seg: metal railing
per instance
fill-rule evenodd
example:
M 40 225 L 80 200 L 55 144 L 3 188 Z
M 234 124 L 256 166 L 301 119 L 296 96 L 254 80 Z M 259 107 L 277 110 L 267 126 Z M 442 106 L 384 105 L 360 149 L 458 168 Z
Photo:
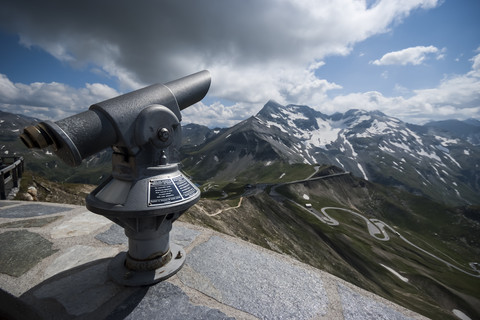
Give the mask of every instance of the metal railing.
M 11 181 L 13 184 L 13 188 L 19 187 L 19 181 L 24 171 L 24 161 L 23 157 L 13 156 L 2 156 L 0 159 L 0 200 L 5 200 L 7 197 L 7 186 Z

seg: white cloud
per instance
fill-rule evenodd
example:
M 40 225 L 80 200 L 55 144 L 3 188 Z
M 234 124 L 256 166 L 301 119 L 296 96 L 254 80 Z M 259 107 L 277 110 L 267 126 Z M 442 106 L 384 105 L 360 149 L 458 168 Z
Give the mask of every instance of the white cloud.
M 226 106 L 220 102 L 216 102 L 209 105 L 200 102 L 182 111 L 182 123 L 186 124 L 189 123 L 194 123 L 212 127 L 231 127 L 243 120 L 247 119 L 260 110 L 261 105 L 257 105 L 257 107 L 252 109 L 252 105 L 248 104 L 242 104 L 238 103 L 231 106 Z
M 438 87 L 427 89 L 411 91 L 398 85 L 394 89 L 400 96 L 387 97 L 376 91 L 339 95 L 332 99 L 326 97 L 325 92 L 336 87 L 333 83 L 324 82 L 323 93 L 311 98 L 309 103 L 303 103 L 311 106 L 326 114 L 332 114 L 336 112 L 345 112 L 350 109 L 379 110 L 389 115 L 394 116 L 410 123 L 420 124 L 433 120 L 480 118 L 480 53 L 472 58 L 472 69 L 465 74 L 443 79 Z M 198 123 L 210 126 L 220 126 L 224 125 L 231 126 L 259 111 L 265 101 L 261 103 L 243 104 L 238 103 L 232 106 L 226 106 L 220 103 L 210 105 L 198 104 L 183 111 L 185 121 Z M 284 87 L 290 92 L 302 92 L 303 86 L 296 88 L 290 87 L 286 83 Z M 304 81 L 306 87 L 308 87 L 308 81 Z M 310 77 L 306 74 L 306 78 Z M 318 88 L 322 88 L 321 84 Z
M 7 76 L 0 74 L 0 94 L 1 92 L 0 99 L 3 100 L 11 100 L 15 98 L 18 94 L 18 90 L 16 86 L 9 80 Z
M 470 76 L 480 78 L 480 54 L 478 54 L 471 59 L 471 60 L 473 64 L 472 66 L 472 70 L 469 74 Z M 475 51 L 480 52 L 480 47 Z
M 465 74 L 443 79 L 436 88 L 409 91 L 401 86 L 396 86 L 396 92 L 403 95 L 408 94 L 408 98 L 401 96 L 387 97 L 376 91 L 340 95 L 332 99 L 327 98 L 326 92 L 338 88 L 336 84 L 315 77 L 312 68 L 306 68 L 303 72 L 270 79 L 276 72 L 272 69 L 266 69 L 261 78 L 253 80 L 269 97 L 283 103 L 288 103 L 287 98 L 315 107 L 324 113 L 344 112 L 353 108 L 368 110 L 378 110 L 411 123 L 421 123 L 432 120 L 479 118 L 480 114 L 480 53 L 471 59 L 472 69 Z M 0 73 L 0 108 L 8 112 L 19 113 L 40 118 L 57 120 L 85 110 L 92 104 L 119 95 L 117 91 L 103 84 L 86 84 L 84 88 L 77 89 L 58 83 L 35 83 L 29 84 L 13 83 L 4 75 Z M 245 69 L 243 73 L 233 74 L 244 81 L 235 80 L 231 82 L 227 75 L 215 81 L 224 81 L 227 86 L 218 86 L 216 94 L 237 97 L 246 102 L 236 102 L 231 105 L 216 101 L 209 105 L 204 102 L 198 103 L 182 111 L 184 124 L 191 122 L 211 126 L 232 126 L 258 112 L 266 101 L 261 94 L 247 94 L 248 99 L 240 97 L 250 89 L 252 78 L 250 73 L 254 74 L 255 70 Z M 289 72 L 288 68 L 277 72 Z M 224 93 L 220 90 L 231 90 Z M 277 79 L 291 79 L 286 81 Z
M 126 92 L 148 84 L 168 81 L 204 69 L 210 69 L 212 76 L 212 84 L 207 101 L 223 101 L 210 104 L 199 103 L 183 111 L 184 121 L 214 126 L 230 126 L 258 112 L 265 102 L 272 99 L 284 104 L 290 103 L 307 104 L 327 113 L 357 108 L 372 110 L 377 109 L 415 123 L 432 118 L 432 114 L 438 117 L 459 117 L 478 116 L 479 100 L 480 54 L 472 59 L 473 69 L 467 74 L 444 79 L 438 87 L 410 92 L 408 97 L 387 97 L 378 92 L 356 93 L 329 99 L 327 93 L 342 87 L 338 84 L 318 77 L 326 56 L 349 54 L 354 45 L 374 35 L 387 32 L 415 10 L 435 8 L 440 0 L 370 1 L 348 0 L 328 0 L 200 1 L 192 0 L 163 2 L 159 1 L 142 2 L 141 6 L 131 1 L 118 0 L 113 8 L 108 2 L 88 0 L 74 2 L 54 0 L 47 6 L 39 6 L 33 12 L 30 1 L 6 0 L 0 12 L 0 27 L 20 34 L 23 45 L 39 47 L 58 59 L 77 68 L 88 67 L 96 72 L 118 79 L 120 90 Z M 5 75 L 0 75 L 0 102 L 2 109 L 13 112 L 21 111 L 37 117 L 57 119 L 85 110 L 93 103 L 118 95 L 116 90 L 101 84 L 86 84 L 84 88 L 76 89 L 60 83 L 38 83 L 26 84 L 12 83 Z M 419 46 L 388 53 L 371 63 L 378 65 L 401 64 L 419 65 L 430 58 L 442 59 L 445 51 L 433 46 Z M 386 72 L 382 75 L 386 78 L 390 75 Z
M 448 78 L 443 79 L 439 86 L 430 89 L 414 90 L 412 97 L 406 98 L 401 96 L 393 97 L 387 97 L 376 91 L 370 92 L 350 94 L 336 97 L 330 101 L 326 101 L 323 110 L 328 110 L 328 112 L 338 111 L 343 112 L 353 108 L 369 110 L 379 110 L 389 115 L 394 116 L 411 123 L 423 123 L 430 120 L 436 120 L 478 118 L 480 117 L 480 53 L 470 60 L 472 60 L 472 70 L 463 75 L 458 75 Z
M 435 54 L 437 59 L 441 59 L 445 56 L 443 55 L 444 50 L 440 50 L 433 46 L 417 46 L 408 48 L 398 51 L 390 52 L 386 54 L 379 59 L 373 61 L 370 63 L 377 65 L 407 65 L 409 64 L 414 65 L 418 65 L 424 62 L 428 55 Z
M 109 2 L 89 0 L 71 2 L 58 0 L 51 1 L 48 6 L 39 6 L 33 11 L 29 0 L 6 0 L 0 12 L 0 25 L 19 34 L 24 44 L 28 46 L 38 46 L 57 58 L 78 68 L 87 66 L 118 79 L 120 91 L 128 91 L 148 84 L 168 81 L 204 69 L 211 70 L 213 80 L 210 95 L 222 100 L 233 101 L 239 105 L 253 105 L 273 99 L 292 103 L 319 104 L 325 99 L 325 92 L 340 87 L 326 80 L 315 78 L 314 69 L 322 66 L 324 57 L 331 55 L 345 55 L 350 53 L 354 45 L 376 34 L 387 32 L 393 24 L 397 23 L 419 8 L 428 9 L 437 6 L 439 0 L 415 0 L 401 1 L 381 0 L 374 3 L 355 0 L 327 0 L 199 1 L 195 0 L 175 1 L 150 1 L 139 4 L 124 0 L 116 1 L 114 6 Z
M 29 84 L 15 83 L 11 82 L 5 75 L 0 74 L 0 105 L 3 110 L 13 113 L 19 113 L 36 118 L 57 120 L 87 110 L 90 105 L 120 95 L 115 89 L 111 88 L 104 84 L 95 83 L 91 84 L 87 83 L 84 88 L 76 89 L 64 84 L 54 82 L 50 83 L 43 83 L 37 82 Z

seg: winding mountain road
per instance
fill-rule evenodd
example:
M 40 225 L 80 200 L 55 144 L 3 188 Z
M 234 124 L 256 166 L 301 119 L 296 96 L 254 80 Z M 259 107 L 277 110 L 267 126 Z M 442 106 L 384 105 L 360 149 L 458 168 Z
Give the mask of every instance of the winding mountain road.
M 473 277 L 480 278 L 480 271 L 474 267 L 478 264 L 471 261 L 470 266 L 476 273 L 469 272 L 458 266 L 456 266 L 461 264 L 452 259 L 457 265 L 451 263 L 418 246 L 407 239 L 396 230 L 384 222 L 378 219 L 370 219 L 357 212 L 349 209 L 337 207 L 324 207 L 320 209 L 320 212 L 313 208 L 308 208 L 292 200 L 285 197 L 277 192 L 276 188 L 281 186 L 298 183 L 303 183 L 308 181 L 317 180 L 348 174 L 350 173 L 348 172 L 313 178 L 308 178 L 303 180 L 293 181 L 276 185 L 271 188 L 270 196 L 277 199 L 287 200 L 312 214 L 322 222 L 331 226 L 335 226 L 340 225 L 338 221 L 330 216 L 326 211 L 341 211 L 349 213 L 364 220 L 370 235 L 377 240 L 382 241 L 389 241 L 390 237 L 386 230 L 388 229 L 402 240 L 411 246 L 435 259 L 451 268 Z
M 480 274 L 476 269 L 472 267 L 472 263 L 469 264 L 476 273 L 472 273 L 461 268 L 445 260 L 422 248 L 408 240 L 393 228 L 381 220 L 375 219 L 369 219 L 358 213 L 349 209 L 337 207 L 325 207 L 321 209 L 321 213 L 314 209 L 304 207 L 297 203 L 296 204 L 311 213 L 324 223 L 333 226 L 339 225 L 338 221 L 330 216 L 327 212 L 332 210 L 337 211 L 343 211 L 354 215 L 362 219 L 366 222 L 368 230 L 371 236 L 380 241 L 387 241 L 391 239 L 385 229 L 388 229 L 402 240 L 411 246 L 450 267 L 470 276 L 480 278 Z M 456 265 L 460 263 L 455 261 Z

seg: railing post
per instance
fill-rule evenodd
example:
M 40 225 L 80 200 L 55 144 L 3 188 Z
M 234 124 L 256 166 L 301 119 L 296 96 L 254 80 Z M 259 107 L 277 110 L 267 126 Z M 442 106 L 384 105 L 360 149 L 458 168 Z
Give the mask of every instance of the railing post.
M 24 170 L 24 161 L 23 157 L 20 157 L 20 163 L 18 169 L 19 167 L 18 176 L 21 180 Z
M 12 174 L 13 188 L 19 187 L 18 186 L 18 163 L 15 163 L 13 168 L 12 170 Z
M 12 157 L 1 157 L 2 162 L 5 166 L 8 158 L 8 160 L 14 159 L 10 165 L 3 167 L 0 171 L 0 200 L 5 200 L 7 197 L 7 187 L 6 185 L 11 179 L 13 184 L 13 188 L 19 188 L 19 180 L 21 179 L 24 168 L 24 161 L 23 157 L 16 156 Z
M 0 198 L 1 200 L 5 200 L 6 198 L 5 184 L 4 173 L 3 171 L 0 171 Z

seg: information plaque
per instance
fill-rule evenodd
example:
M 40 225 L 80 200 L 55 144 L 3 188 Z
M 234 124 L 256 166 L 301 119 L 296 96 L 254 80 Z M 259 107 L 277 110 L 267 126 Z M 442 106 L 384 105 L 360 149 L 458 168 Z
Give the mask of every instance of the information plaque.
M 196 195 L 197 190 L 192 184 L 192 183 L 183 176 L 181 175 L 172 178 L 151 180 L 149 184 L 148 206 L 168 205 L 186 200 Z

